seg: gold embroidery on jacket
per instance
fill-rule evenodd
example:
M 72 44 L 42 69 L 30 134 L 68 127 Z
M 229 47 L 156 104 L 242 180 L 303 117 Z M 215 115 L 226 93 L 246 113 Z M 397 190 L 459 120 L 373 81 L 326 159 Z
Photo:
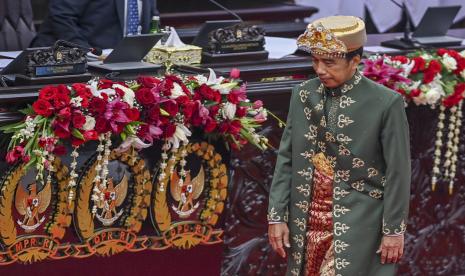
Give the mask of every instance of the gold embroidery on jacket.
M 368 177 L 370 178 L 376 176 L 378 173 L 378 171 L 374 168 L 368 168 Z
M 339 187 L 335 187 L 333 190 L 333 198 L 336 200 L 341 200 L 339 199 L 343 198 L 349 194 L 350 192 L 343 189 Z
M 267 220 L 271 222 L 274 222 L 281 221 L 281 217 L 280 217 L 275 209 L 275 207 L 272 207 L 269 211 L 267 216 Z
M 335 204 L 333 208 L 333 215 L 338 218 L 342 215 L 344 215 L 350 211 L 350 209 L 349 209 L 344 206 L 338 205 L 340 204 Z
M 344 109 L 344 108 L 348 107 L 352 104 L 356 102 L 357 101 L 352 100 L 352 98 L 345 95 L 342 95 L 340 99 L 340 105 L 339 103 L 340 108 Z
M 338 116 L 338 120 L 337 125 L 339 128 L 343 128 L 355 122 L 349 117 L 344 115 L 345 114 L 341 114 Z
M 294 221 L 294 222 L 298 228 L 302 231 L 305 231 L 306 227 L 306 222 L 304 218 L 298 219 L 300 218 L 296 218 Z
M 309 94 L 310 92 L 307 90 L 300 90 L 299 94 L 300 96 L 300 100 L 301 98 L 302 103 L 306 102 Z
M 335 240 L 334 242 L 334 246 L 335 252 L 339 254 L 340 253 L 347 249 L 348 246 L 349 248 L 349 244 L 346 243 L 341 240 Z
M 310 185 L 308 184 L 302 184 L 296 187 L 298 191 L 304 195 L 305 197 L 309 197 L 310 196 L 311 188 L 310 190 Z
M 304 244 L 304 239 L 303 235 L 299 234 L 295 235 L 293 237 L 294 242 L 296 243 L 299 248 L 302 248 Z
M 309 206 L 309 202 L 305 201 L 299 201 L 299 202 L 295 204 L 299 209 L 301 209 L 302 212 L 306 214 L 308 212 Z
M 350 228 L 347 224 L 339 222 L 335 222 L 334 225 L 334 234 L 337 236 L 339 236 L 346 233 Z
M 358 158 L 354 158 L 352 162 L 353 168 L 360 168 L 364 166 L 365 164 L 365 163 L 362 159 Z

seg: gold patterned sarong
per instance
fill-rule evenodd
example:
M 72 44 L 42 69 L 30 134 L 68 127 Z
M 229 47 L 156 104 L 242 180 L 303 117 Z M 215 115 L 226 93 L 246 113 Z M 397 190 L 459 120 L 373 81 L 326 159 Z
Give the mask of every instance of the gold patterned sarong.
M 306 259 L 306 265 L 305 270 L 307 276 L 330 276 L 335 274 L 334 267 L 333 240 L 332 204 L 333 170 L 323 153 L 318 153 L 313 159 L 315 170 L 313 178 L 313 190 L 309 214 L 307 238 Z

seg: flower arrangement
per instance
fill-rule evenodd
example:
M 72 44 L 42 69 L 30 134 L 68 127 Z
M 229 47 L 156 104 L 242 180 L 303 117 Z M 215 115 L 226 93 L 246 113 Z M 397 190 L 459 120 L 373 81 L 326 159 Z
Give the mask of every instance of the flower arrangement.
M 239 83 L 239 74 L 237 70 L 232 72 L 231 78 L 216 77 L 212 69 L 208 78 L 202 75 L 185 77 L 174 75 L 166 75 L 162 78 L 142 76 L 130 83 L 116 82 L 104 79 L 92 81 L 88 84 L 77 83 L 70 86 L 61 85 L 44 87 L 39 92 L 39 97 L 32 105 L 20 111 L 26 115 L 24 121 L 0 128 L 5 133 L 13 133 L 6 158 L 8 163 L 13 164 L 21 161 L 26 163 L 26 168 L 33 167 L 37 169 L 37 180 L 44 183 L 44 176 L 48 170 L 46 181 L 51 182 L 52 163 L 56 155 L 66 154 L 65 144 L 70 143 L 72 147 L 69 183 L 69 201 L 74 199 L 73 189 L 77 175 L 76 170 L 79 147 L 91 141 L 98 141 L 96 175 L 94 181 L 105 188 L 108 171 L 107 167 L 113 141 L 121 142 L 116 149 L 123 152 L 132 147 L 138 149 L 150 147 L 156 141 L 163 141 L 162 166 L 167 166 L 168 152 L 176 153 L 178 149 L 187 144 L 194 128 L 201 128 L 206 135 L 224 139 L 232 149 L 240 149 L 243 145 L 250 143 L 263 150 L 268 147 L 268 139 L 255 132 L 267 118 L 268 113 L 261 101 L 250 102 L 246 95 L 246 86 Z M 95 189 L 92 197 L 95 202 L 100 196 L 99 191 L 105 189 Z M 181 171 L 181 177 L 186 172 Z
M 439 49 L 434 52 L 420 51 L 407 56 L 373 56 L 364 61 L 363 74 L 367 77 L 400 93 L 409 101 L 413 101 L 417 105 L 430 105 L 434 107 L 442 104 L 448 108 L 458 104 L 465 96 L 465 51 L 459 52 L 453 50 L 443 49 Z
M 459 138 L 462 119 L 462 108 L 465 95 L 465 51 L 459 52 L 446 49 L 439 49 L 433 52 L 420 51 L 407 56 L 374 56 L 364 61 L 363 73 L 367 77 L 402 94 L 407 103 L 412 101 L 417 105 L 429 105 L 433 108 L 439 106 L 440 111 L 436 135 L 432 181 L 432 190 L 435 190 L 440 177 L 448 183 L 448 190 L 452 195 L 457 165 L 457 154 L 459 146 Z M 446 126 L 446 110 L 450 112 L 447 129 Z

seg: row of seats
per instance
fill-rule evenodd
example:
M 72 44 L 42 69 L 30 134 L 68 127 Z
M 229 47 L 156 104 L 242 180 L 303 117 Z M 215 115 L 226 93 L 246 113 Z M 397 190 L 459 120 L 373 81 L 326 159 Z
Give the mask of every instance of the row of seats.
M 0 51 L 11 51 L 26 49 L 35 35 L 35 30 L 34 26 L 32 9 L 30 0 L 0 0 Z

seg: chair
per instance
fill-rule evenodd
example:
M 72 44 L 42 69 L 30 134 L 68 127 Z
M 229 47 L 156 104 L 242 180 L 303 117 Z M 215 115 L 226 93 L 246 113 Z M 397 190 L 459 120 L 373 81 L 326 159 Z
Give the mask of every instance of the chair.
M 34 26 L 32 9 L 30 0 L 2 0 L 0 3 L 0 51 L 13 51 L 26 49 L 35 35 L 35 30 Z

